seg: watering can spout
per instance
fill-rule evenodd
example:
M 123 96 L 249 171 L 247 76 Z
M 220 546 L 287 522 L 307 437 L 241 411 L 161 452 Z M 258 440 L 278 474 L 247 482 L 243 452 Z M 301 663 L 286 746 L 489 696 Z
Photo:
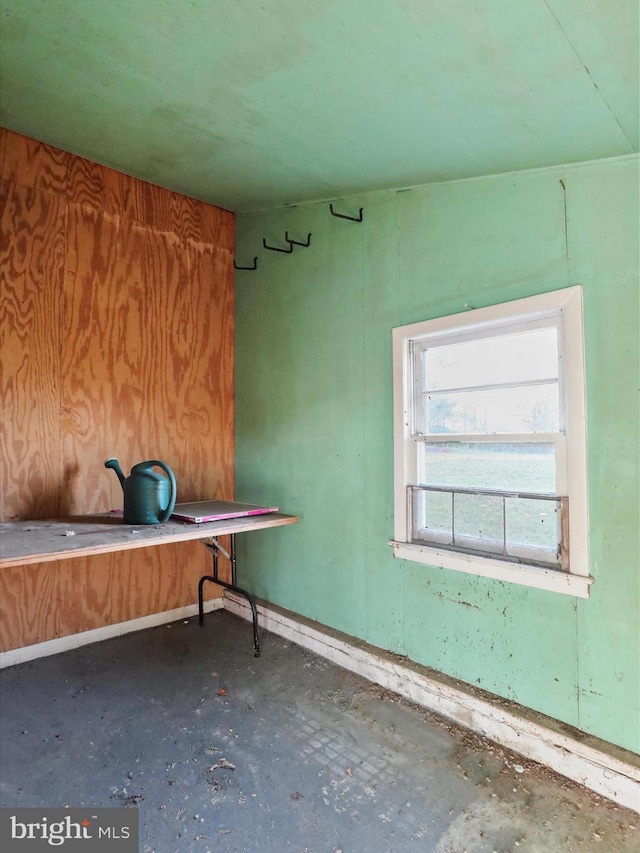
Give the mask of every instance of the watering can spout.
M 105 468 L 109 468 L 113 469 L 116 473 L 121 485 L 124 490 L 124 483 L 125 479 L 124 474 L 117 459 L 112 457 L 106 460 L 104 464 Z

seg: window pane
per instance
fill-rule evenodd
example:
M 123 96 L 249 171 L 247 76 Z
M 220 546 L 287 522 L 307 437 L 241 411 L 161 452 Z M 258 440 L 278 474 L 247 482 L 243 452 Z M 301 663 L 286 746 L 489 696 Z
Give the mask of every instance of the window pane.
M 485 434 L 559 432 L 560 423 L 558 389 L 557 383 L 551 384 L 449 393 L 434 392 L 423 397 L 424 434 Z
M 476 444 L 453 442 L 423 442 L 418 447 L 418 471 L 419 483 L 425 485 L 466 487 L 540 493 L 552 493 L 556 492 L 555 446 L 548 442 L 538 442 Z
M 519 556 L 519 546 L 525 545 L 548 550 L 550 559 L 556 560 L 560 536 L 560 526 L 559 521 L 560 501 L 549 501 L 506 499 L 507 553 Z
M 412 491 L 412 531 L 414 540 L 429 541 L 444 545 L 452 545 L 452 498 L 450 493 L 432 492 L 417 490 Z
M 503 499 L 497 496 L 456 494 L 454 498 L 454 546 L 482 551 L 490 553 L 503 553 L 504 543 L 503 510 Z
M 427 391 L 553 379 L 558 379 L 557 328 L 551 327 L 448 345 L 432 347 L 423 352 L 424 386 Z

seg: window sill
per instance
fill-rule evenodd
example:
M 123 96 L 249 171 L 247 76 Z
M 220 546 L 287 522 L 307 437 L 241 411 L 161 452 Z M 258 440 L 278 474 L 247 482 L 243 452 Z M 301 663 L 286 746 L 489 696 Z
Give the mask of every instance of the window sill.
M 498 560 L 448 551 L 417 544 L 392 541 L 388 542 L 393 549 L 394 557 L 440 568 L 453 570 L 475 575 L 560 593 L 582 598 L 588 598 L 593 578 L 529 565 L 513 564 Z

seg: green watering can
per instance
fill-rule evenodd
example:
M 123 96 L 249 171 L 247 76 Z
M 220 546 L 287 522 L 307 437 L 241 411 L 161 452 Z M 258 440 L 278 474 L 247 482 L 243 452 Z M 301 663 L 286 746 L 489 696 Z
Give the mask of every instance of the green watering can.
M 139 463 L 133 466 L 130 476 L 126 479 L 116 458 L 110 458 L 105 461 L 105 467 L 114 469 L 121 483 L 124 494 L 124 522 L 130 524 L 155 524 L 167 522 L 174 508 L 177 490 L 175 476 L 167 464 L 159 460 L 152 460 Z M 156 466 L 165 470 L 167 477 L 160 475 L 152 470 Z

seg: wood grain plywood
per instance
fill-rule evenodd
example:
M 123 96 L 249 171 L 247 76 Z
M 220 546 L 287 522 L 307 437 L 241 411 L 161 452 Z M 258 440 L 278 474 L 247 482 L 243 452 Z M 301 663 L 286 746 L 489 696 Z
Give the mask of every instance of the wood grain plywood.
M 215 246 L 233 255 L 235 236 L 235 216 L 229 212 L 128 176 L 90 161 L 68 155 L 67 186 L 67 197 L 70 203 L 87 205 L 105 213 L 121 215 L 130 222 L 144 225 L 158 231 L 168 231 L 185 240 L 192 240 Z
M 220 539 L 226 535 L 267 529 L 297 523 L 298 517 L 273 511 L 244 514 L 230 518 L 226 517 L 195 524 L 172 518 L 162 524 L 134 525 L 125 523 L 121 513 L 105 513 L 46 520 L 0 522 L 0 569 L 30 564 L 40 564 L 47 561 L 90 557 L 102 554 L 116 553 L 177 543 L 202 540 Z
M 68 172 L 67 196 L 70 204 L 78 204 L 90 207 L 103 214 L 121 216 L 130 223 L 142 224 L 157 231 L 173 231 L 180 237 L 180 232 L 171 228 L 172 217 L 173 193 L 81 158 L 70 158 Z
M 3 180 L 0 342 L 2 349 L 3 433 L 0 518 L 38 518 L 122 508 L 122 491 L 114 474 L 103 467 L 105 457 L 117 455 L 126 473 L 134 463 L 151 458 L 163 458 L 175 470 L 180 500 L 233 497 L 233 214 L 185 198 L 0 128 L 0 174 Z M 201 546 L 189 544 L 152 549 L 153 555 L 111 555 L 75 566 L 65 561 L 30 568 L 26 574 L 3 570 L 0 585 L 5 594 L 0 635 L 3 648 L 13 648 L 70 633 L 192 603 L 197 596 L 197 576 L 209 570 L 209 557 Z M 220 594 L 209 584 L 208 596 Z
M 68 227 L 68 251 L 64 291 L 64 319 L 61 398 L 64 417 L 62 428 L 63 459 L 66 466 L 74 466 L 74 473 L 83 488 L 75 488 L 71 513 L 97 512 L 122 506 L 122 491 L 114 473 L 103 468 L 104 459 L 117 455 L 127 473 L 132 464 L 150 458 L 163 458 L 179 476 L 171 446 L 173 374 L 167 368 L 168 304 L 179 268 L 179 239 L 123 222 L 120 217 L 104 214 L 92 208 L 74 204 L 69 206 Z
M 181 235 L 184 239 L 217 247 L 227 253 L 230 262 L 232 261 L 235 241 L 235 219 L 232 213 L 211 206 L 202 204 L 190 198 L 173 194 L 171 201 L 171 218 L 170 229 Z
M 207 550 L 198 542 L 187 542 L 136 551 L 57 562 L 59 598 L 58 613 L 59 637 L 126 621 L 196 603 L 198 579 L 210 570 Z
M 0 650 L 4 651 L 60 636 L 59 624 L 58 573 L 58 564 L 54 562 L 41 565 L 21 566 L 3 569 L 0 573 Z
M 233 303 L 231 287 L 215 287 L 212 283 L 232 280 L 225 255 L 213 247 L 186 245 L 171 233 L 133 226 L 123 228 L 120 217 L 106 216 L 84 206 L 70 205 L 68 221 L 68 253 L 65 282 L 62 375 L 62 433 L 64 466 L 84 485 L 70 509 L 71 513 L 96 512 L 122 507 L 122 492 L 114 473 L 103 468 L 102 461 L 112 455 L 119 458 L 126 474 L 134 462 L 160 457 L 172 467 L 177 478 L 179 501 L 207 496 L 231 499 L 233 490 Z
M 67 168 L 69 155 L 60 150 L 16 133 L 0 128 L 0 179 L 30 189 L 35 192 L 50 192 L 62 196 L 66 195 Z
M 63 198 L 48 191 L 34 191 L 14 183 L 2 181 L 0 223 L 2 238 L 0 253 L 0 385 L 2 397 L 2 463 L 0 473 L 1 510 L 3 519 L 55 517 L 60 511 L 60 441 L 59 418 L 60 391 L 60 301 L 63 272 L 65 211 Z
M 187 542 L 131 553 L 98 555 L 90 558 L 79 558 L 3 569 L 0 575 L 0 648 L 4 651 L 121 622 L 197 603 L 197 580 L 211 570 L 210 557 L 200 542 Z M 221 589 L 209 584 L 208 597 L 219 597 Z
M 184 291 L 175 297 L 173 323 L 177 329 L 191 330 L 191 335 L 178 334 L 173 338 L 172 361 L 179 375 L 178 441 L 183 450 L 186 469 L 189 473 L 180 501 L 196 500 L 198 495 L 210 495 L 216 498 L 233 499 L 234 483 L 234 390 L 233 386 L 234 332 L 234 295 L 232 286 L 211 288 L 209 282 L 233 282 L 232 258 L 227 252 L 205 244 L 188 241 L 185 248 L 189 272 L 193 280 L 201 283 L 199 289 L 192 288 L 190 296 Z

